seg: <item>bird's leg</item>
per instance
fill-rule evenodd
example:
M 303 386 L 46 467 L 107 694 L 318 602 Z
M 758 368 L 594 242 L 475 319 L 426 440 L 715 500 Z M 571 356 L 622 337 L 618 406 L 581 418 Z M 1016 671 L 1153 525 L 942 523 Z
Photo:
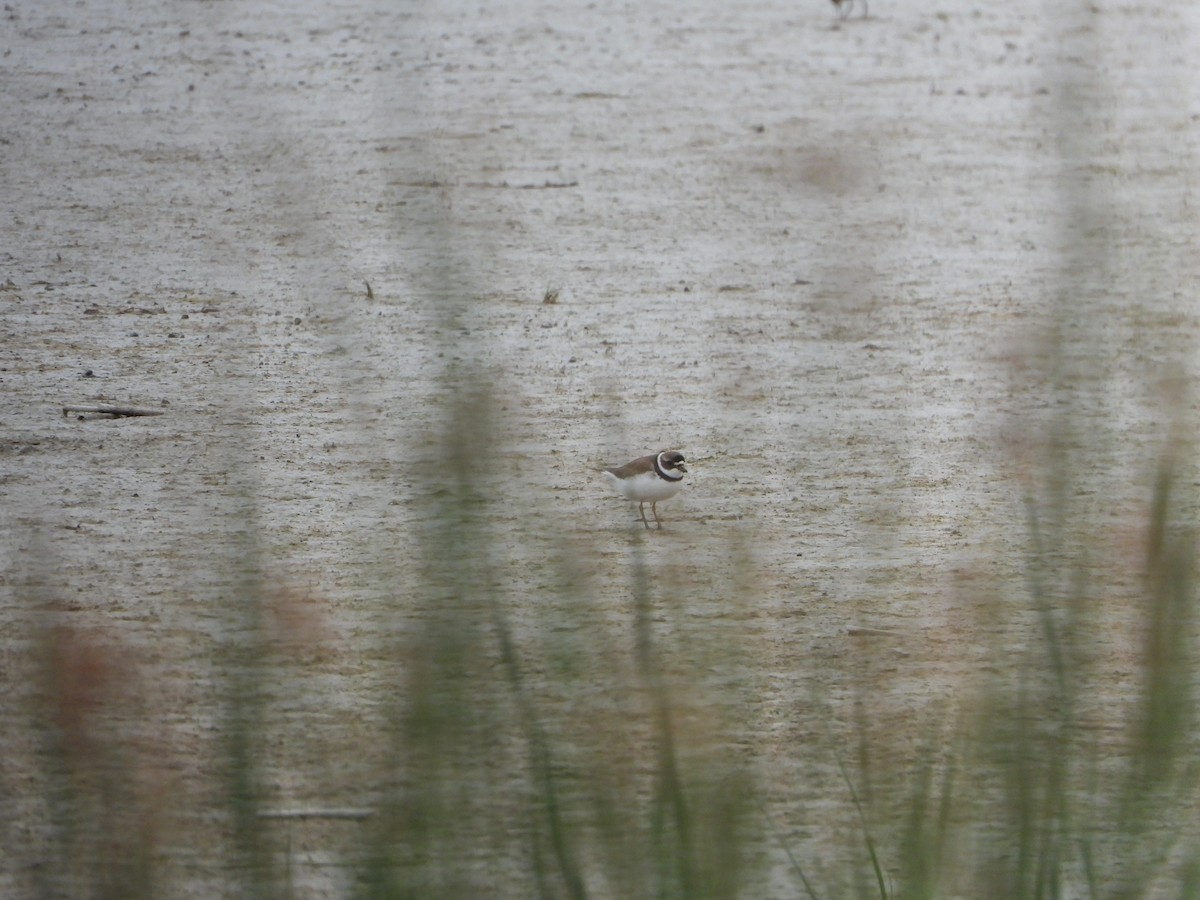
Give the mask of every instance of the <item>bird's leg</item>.
M 654 516 L 657 526 L 661 531 L 662 527 L 661 521 L 657 515 L 656 506 L 656 500 L 652 504 L 652 512 Z
M 639 501 L 639 512 L 642 520 L 646 528 L 649 529 L 650 527 L 649 523 L 644 514 L 644 501 Z

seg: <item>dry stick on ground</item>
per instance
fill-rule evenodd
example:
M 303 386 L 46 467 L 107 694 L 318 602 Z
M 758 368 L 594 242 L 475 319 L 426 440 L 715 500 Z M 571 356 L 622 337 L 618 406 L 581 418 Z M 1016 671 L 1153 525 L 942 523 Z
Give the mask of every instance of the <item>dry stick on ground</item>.
M 859 626 L 851 626 L 847 628 L 847 634 L 851 636 L 872 636 L 891 637 L 900 636 L 898 631 Z
M 121 417 L 126 416 L 156 416 L 165 414 L 164 410 L 147 410 L 128 407 L 106 406 L 62 406 L 64 416 L 73 413 L 85 413 L 102 414 Z
M 373 810 L 367 809 L 299 809 L 265 810 L 258 813 L 258 818 L 269 819 L 336 819 L 363 820 L 373 816 Z

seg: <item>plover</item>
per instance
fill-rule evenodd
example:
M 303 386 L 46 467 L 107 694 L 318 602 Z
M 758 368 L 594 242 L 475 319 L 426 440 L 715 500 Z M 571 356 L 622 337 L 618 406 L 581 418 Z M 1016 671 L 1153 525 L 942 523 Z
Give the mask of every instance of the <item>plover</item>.
M 658 453 L 636 459 L 620 467 L 607 468 L 602 471 L 617 491 L 628 500 L 638 502 L 641 519 L 648 530 L 650 526 L 644 514 L 644 502 L 650 502 L 657 527 L 662 528 L 656 509 L 657 502 L 668 499 L 681 491 L 683 478 L 686 472 L 684 456 L 679 451 L 665 450 Z
M 868 14 L 868 7 L 867 0 L 831 0 L 837 11 L 839 19 L 843 20 L 848 18 L 856 2 L 860 3 L 862 10 L 862 17 L 866 18 Z

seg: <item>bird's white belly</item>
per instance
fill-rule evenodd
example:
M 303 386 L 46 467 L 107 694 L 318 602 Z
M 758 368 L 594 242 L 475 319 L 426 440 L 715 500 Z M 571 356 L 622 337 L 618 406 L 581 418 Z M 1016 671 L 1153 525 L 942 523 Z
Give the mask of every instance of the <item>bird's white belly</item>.
M 651 472 L 642 473 L 626 479 L 621 479 L 607 472 L 605 474 L 616 489 L 626 499 L 637 502 L 655 502 L 671 498 L 680 491 L 684 480 L 668 481 Z

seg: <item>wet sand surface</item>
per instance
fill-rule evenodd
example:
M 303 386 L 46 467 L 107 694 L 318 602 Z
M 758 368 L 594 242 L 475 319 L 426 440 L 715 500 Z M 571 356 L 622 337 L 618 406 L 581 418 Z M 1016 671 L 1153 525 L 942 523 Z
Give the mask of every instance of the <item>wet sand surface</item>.
M 694 728 L 718 731 L 755 772 L 773 828 L 802 857 L 833 860 L 855 821 L 828 748 L 868 730 L 892 771 L 909 767 L 1040 634 L 1027 602 L 1028 497 L 1050 502 L 1047 447 L 1056 434 L 1074 472 L 1062 534 L 1093 540 L 1088 576 L 1105 587 L 1094 627 L 1097 717 L 1122 708 L 1138 683 L 1139 637 L 1124 599 L 1136 593 L 1155 469 L 1174 420 L 1190 435 L 1199 315 L 1196 204 L 1200 15 L 1182 4 L 1098 4 L 1082 15 L 1036 3 L 872 4 L 870 16 L 839 22 L 827 3 L 693 4 L 685 14 L 648 4 L 287 4 L 231 2 L 11 4 L 2 27 L 4 239 L 0 252 L 0 598 L 7 718 L 27 717 L 43 626 L 65 629 L 68 651 L 105 660 L 78 677 L 125 686 L 111 717 L 153 762 L 144 779 L 174 822 L 162 849 L 197 898 L 219 890 L 221 827 L 205 814 L 219 788 L 226 649 L 260 626 L 268 636 L 268 798 L 275 807 L 371 807 L 386 763 L 381 733 L 396 693 L 395 636 L 418 631 L 452 591 L 430 570 L 440 501 L 469 472 L 491 563 L 479 574 L 499 591 L 537 696 L 569 718 L 544 649 L 552 633 L 578 649 L 599 710 L 621 713 L 619 667 L 630 669 L 637 585 L 647 585 L 662 666 Z M 666 446 L 684 451 L 691 469 L 684 493 L 658 507 L 666 528 L 647 534 L 596 471 Z M 4 729 L 9 838 L 36 859 L 42 808 L 36 729 Z M 760 848 L 766 895 L 799 892 L 773 839 Z M 63 416 L 61 407 L 106 402 L 162 411 L 155 417 Z M 313 863 L 302 871 L 307 896 L 339 895 L 342 873 Z M 334 855 L 353 825 L 311 836 L 308 861 Z M 262 621 L 236 611 L 245 595 L 265 596 Z M 1193 515 L 1197 475 L 1190 456 L 1181 477 Z

